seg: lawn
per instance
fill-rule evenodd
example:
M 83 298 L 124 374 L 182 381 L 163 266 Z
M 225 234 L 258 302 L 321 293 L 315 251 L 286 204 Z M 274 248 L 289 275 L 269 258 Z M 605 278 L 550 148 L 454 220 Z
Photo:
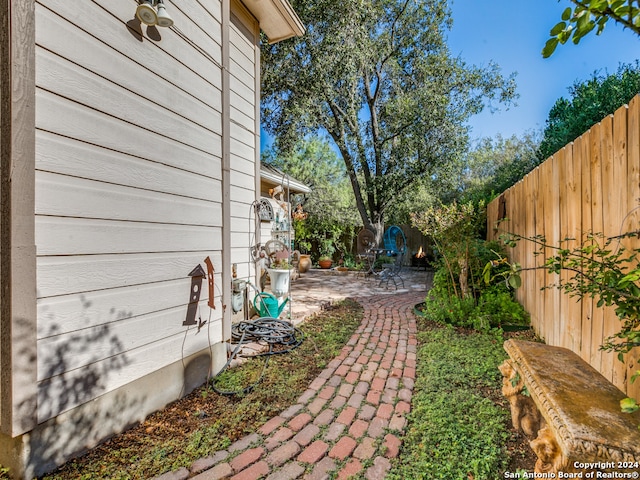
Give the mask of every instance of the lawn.
M 497 368 L 507 356 L 502 347 L 504 339 L 501 330 L 484 333 L 441 325 L 422 319 L 420 323 L 417 379 L 412 400 L 412 407 L 400 457 L 388 478 L 393 479 L 493 480 L 504 477 L 504 473 L 522 470 L 532 472 L 535 460 L 526 438 L 512 429 L 508 403 L 501 394 L 501 376 Z M 531 333 L 517 334 L 530 337 Z
M 466 479 L 481 480 L 502 477 L 503 471 L 532 470 L 534 461 L 526 439 L 512 431 L 507 401 L 500 395 L 501 379 L 497 367 L 505 357 L 500 333 L 485 334 L 442 326 L 420 318 L 418 373 L 409 420 L 400 457 L 395 462 L 388 479 Z M 251 393 L 241 396 L 220 396 L 205 386 L 147 418 L 143 423 L 111 439 L 83 456 L 71 461 L 45 478 L 51 480 L 86 479 L 144 479 L 177 469 L 228 445 L 256 429 L 295 401 L 313 379 L 340 350 L 361 322 L 363 309 L 355 302 L 345 301 L 328 308 L 302 325 L 306 339 L 300 347 L 289 354 L 271 357 L 262 383 Z M 218 387 L 230 389 L 248 384 L 258 377 L 263 368 L 263 360 L 253 360 L 226 373 Z

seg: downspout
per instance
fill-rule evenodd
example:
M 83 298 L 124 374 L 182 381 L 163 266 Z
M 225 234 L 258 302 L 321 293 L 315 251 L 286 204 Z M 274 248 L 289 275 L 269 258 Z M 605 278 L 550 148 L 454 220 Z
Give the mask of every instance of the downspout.
M 223 305 L 222 328 L 223 341 L 229 341 L 231 337 L 231 287 L 232 283 L 231 262 L 231 216 L 230 199 L 231 183 L 230 160 L 231 143 L 230 116 L 231 105 L 230 100 L 230 31 L 231 11 L 230 0 L 222 0 L 222 256 L 222 301 Z
M 255 41 L 254 45 L 255 57 L 254 69 L 255 89 L 255 124 L 254 128 L 255 134 L 255 186 L 256 196 L 255 200 L 259 201 L 261 197 L 261 153 L 260 149 L 261 137 L 260 107 L 261 93 L 261 68 L 260 45 L 260 36 L 259 31 L 254 35 Z M 259 270 L 253 261 L 249 267 L 254 269 L 254 281 L 255 285 L 259 285 Z M 257 243 L 261 242 L 261 231 L 256 227 L 255 238 Z M 259 218 L 256 223 L 259 228 L 260 224 Z

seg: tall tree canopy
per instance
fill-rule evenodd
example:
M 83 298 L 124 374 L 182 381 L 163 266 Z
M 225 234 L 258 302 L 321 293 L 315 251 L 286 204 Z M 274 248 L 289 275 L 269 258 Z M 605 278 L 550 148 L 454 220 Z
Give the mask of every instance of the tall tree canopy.
M 581 135 L 592 126 L 627 103 L 640 92 L 640 61 L 633 64 L 621 65 L 615 74 L 605 75 L 594 73 L 589 80 L 582 82 L 575 82 L 573 86 L 569 88 L 570 98 L 566 99 L 562 97 L 558 99 L 550 111 L 547 119 L 539 152 L 539 159 L 544 160 Z
M 461 175 L 460 198 L 463 202 L 483 200 L 487 203 L 508 188 L 514 185 L 539 164 L 538 151 L 541 136 L 539 132 L 529 131 L 519 137 L 514 135 L 508 138 L 504 138 L 499 134 L 494 138 L 483 138 L 476 143 L 466 156 L 466 166 Z
M 382 237 L 385 212 L 397 194 L 407 188 L 419 177 L 434 175 L 436 168 L 457 157 L 466 144 L 466 120 L 490 102 L 507 102 L 515 97 L 514 78 L 504 79 L 495 63 L 482 68 L 467 65 L 459 58 L 451 57 L 445 42 L 445 33 L 452 23 L 447 0 L 292 0 L 292 5 L 308 29 L 304 36 L 272 45 L 264 44 L 262 51 L 262 115 L 264 128 L 275 137 L 280 148 L 285 149 L 309 133 L 326 132 L 332 138 L 344 161 L 363 224 Z

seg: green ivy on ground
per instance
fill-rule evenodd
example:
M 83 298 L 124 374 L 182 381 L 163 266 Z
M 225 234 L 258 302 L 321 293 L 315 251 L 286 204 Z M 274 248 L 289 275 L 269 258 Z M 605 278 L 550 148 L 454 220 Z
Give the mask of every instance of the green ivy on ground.
M 508 428 L 508 412 L 482 393 L 498 394 L 500 386 L 500 375 L 497 367 L 507 357 L 502 347 L 503 339 L 499 333 L 460 333 L 450 326 L 437 326 L 423 320 L 419 336 L 418 369 L 410 416 L 400 458 L 387 478 L 396 480 L 405 479 L 430 479 L 457 480 L 471 478 L 475 480 L 491 480 L 501 477 L 509 459 L 505 447 L 510 434 Z

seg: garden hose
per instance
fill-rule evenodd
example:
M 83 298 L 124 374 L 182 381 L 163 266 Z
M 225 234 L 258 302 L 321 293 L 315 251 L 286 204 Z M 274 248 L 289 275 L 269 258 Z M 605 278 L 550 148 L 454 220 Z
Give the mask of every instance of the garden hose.
M 271 355 L 288 353 L 299 346 L 304 339 L 304 334 L 290 322 L 270 317 L 262 317 L 252 321 L 244 321 L 233 324 L 231 331 L 232 339 L 238 343 L 224 366 L 211 380 L 212 389 L 219 394 L 228 396 L 246 394 L 250 392 L 262 381 Z M 222 373 L 228 369 L 231 363 L 237 356 L 242 346 L 248 343 L 263 341 L 269 345 L 269 350 L 251 356 L 265 356 L 265 361 L 260 376 L 252 385 L 236 390 L 221 390 L 216 385 L 216 380 Z M 273 350 L 278 345 L 286 347 Z

